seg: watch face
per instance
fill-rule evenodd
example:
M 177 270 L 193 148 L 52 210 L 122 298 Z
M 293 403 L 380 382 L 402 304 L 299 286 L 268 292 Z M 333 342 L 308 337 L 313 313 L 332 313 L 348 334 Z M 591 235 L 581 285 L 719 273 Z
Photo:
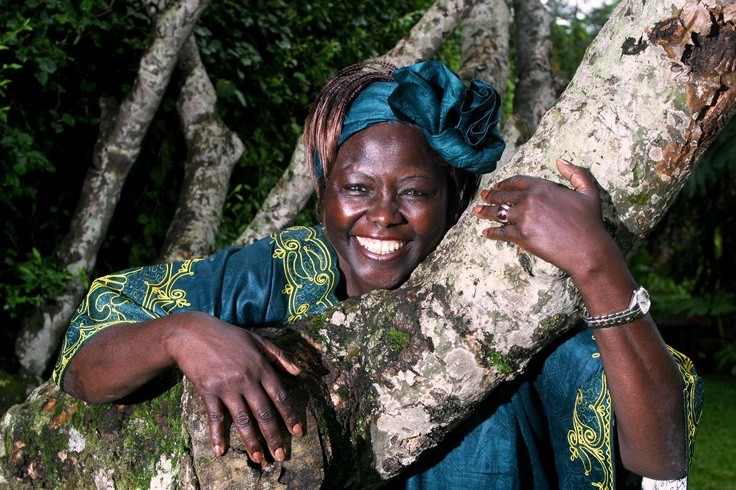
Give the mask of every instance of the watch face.
M 641 287 L 635 291 L 636 301 L 644 315 L 647 314 L 651 306 L 651 302 L 647 290 Z

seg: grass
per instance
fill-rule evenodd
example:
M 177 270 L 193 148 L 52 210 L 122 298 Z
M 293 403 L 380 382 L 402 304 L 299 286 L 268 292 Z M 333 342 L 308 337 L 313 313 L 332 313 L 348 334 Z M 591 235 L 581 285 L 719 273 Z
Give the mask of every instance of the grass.
M 689 487 L 698 490 L 736 490 L 736 379 L 713 375 L 704 375 L 706 391 L 704 407 L 696 439 L 694 454 L 689 480 Z

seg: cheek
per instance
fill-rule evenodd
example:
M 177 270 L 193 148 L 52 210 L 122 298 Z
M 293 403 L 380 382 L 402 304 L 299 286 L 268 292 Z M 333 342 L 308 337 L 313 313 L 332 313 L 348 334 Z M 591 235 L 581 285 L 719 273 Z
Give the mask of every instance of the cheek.
M 412 221 L 418 234 L 422 236 L 428 248 L 434 248 L 441 240 L 446 232 L 447 214 L 447 208 L 446 201 L 442 200 L 440 203 L 417 210 L 414 214 Z

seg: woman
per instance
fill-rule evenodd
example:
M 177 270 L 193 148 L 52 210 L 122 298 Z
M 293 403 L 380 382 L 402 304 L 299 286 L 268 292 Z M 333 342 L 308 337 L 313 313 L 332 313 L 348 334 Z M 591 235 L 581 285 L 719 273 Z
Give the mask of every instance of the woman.
M 288 229 L 245 248 L 229 248 L 209 258 L 135 269 L 97 279 L 72 321 L 53 378 L 68 393 L 94 403 L 112 401 L 134 393 L 174 366 L 193 382 L 209 411 L 211 442 L 216 456 L 225 452 L 224 422 L 227 410 L 253 462 L 263 462 L 265 450 L 278 461 L 286 458 L 282 424 L 295 436 L 304 430 L 275 371 L 299 374 L 299 367 L 275 346 L 246 328 L 287 323 L 327 308 L 348 297 L 399 286 L 437 245 L 472 197 L 479 174 L 492 171 L 504 147 L 497 128 L 500 100 L 492 88 L 476 80 L 467 89 L 455 74 L 437 62 L 426 62 L 393 71 L 381 65 L 356 65 L 340 73 L 321 92 L 308 117 L 305 132 L 306 149 L 318 196 L 321 227 Z M 519 486 L 529 475 L 538 486 L 556 478 L 565 481 L 613 480 L 613 455 L 599 464 L 551 465 L 547 450 L 557 459 L 572 459 L 558 446 L 569 434 L 554 430 L 555 392 L 572 399 L 581 388 L 560 378 L 561 367 L 578 366 L 578 359 L 594 359 L 591 377 L 600 381 L 603 364 L 615 413 L 617 440 L 605 443 L 610 454 L 617 451 L 627 469 L 658 480 L 684 477 L 689 459 L 682 376 L 647 312 L 610 316 L 626 309 L 636 285 L 618 248 L 603 227 L 598 194 L 587 171 L 561 160 L 557 167 L 574 189 L 570 190 L 539 179 L 519 176 L 499 183 L 480 194 L 486 203 L 473 208 L 478 217 L 502 223 L 483 232 L 490 239 L 511 241 L 566 271 L 580 290 L 592 324 L 617 324 L 612 328 L 571 336 L 540 357 L 538 370 L 512 386 L 507 399 L 500 395 L 458 434 L 459 440 L 422 460 L 402 483 L 411 486 L 469 486 Z M 485 459 L 478 474 L 470 477 L 462 462 L 481 453 Z M 505 434 L 496 430 L 510 424 L 517 428 Z M 536 443 L 537 431 L 552 442 Z M 526 422 L 535 416 L 541 423 Z

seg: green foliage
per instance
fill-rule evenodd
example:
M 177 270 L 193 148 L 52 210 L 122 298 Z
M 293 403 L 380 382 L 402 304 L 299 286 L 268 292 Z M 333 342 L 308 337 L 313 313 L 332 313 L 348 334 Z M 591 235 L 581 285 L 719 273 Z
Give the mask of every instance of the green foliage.
M 0 284 L 0 290 L 4 299 L 3 310 L 9 314 L 11 318 L 15 318 L 25 311 L 28 306 L 35 308 L 41 307 L 44 297 L 58 295 L 64 292 L 68 281 L 74 277 L 66 271 L 59 269 L 55 258 L 41 255 L 38 249 L 33 248 L 23 260 L 17 260 L 16 251 L 9 250 L 4 263 L 16 272 L 18 281 L 11 287 L 5 284 Z
M 0 247 L 4 252 L 3 264 L 0 268 L 0 296 L 3 324 L 0 361 L 6 367 L 12 366 L 14 333 L 18 331 L 17 320 L 39 305 L 45 295 L 58 293 L 69 276 L 56 265 L 56 247 L 68 228 L 68 219 L 74 208 L 98 130 L 98 100 L 101 94 L 122 92 L 121 80 L 131 80 L 150 28 L 150 23 L 140 10 L 140 3 L 133 0 L 111 4 L 105 1 L 31 0 L 12 3 L 0 0 L 0 112 L 0 213 L 3 217 Z

